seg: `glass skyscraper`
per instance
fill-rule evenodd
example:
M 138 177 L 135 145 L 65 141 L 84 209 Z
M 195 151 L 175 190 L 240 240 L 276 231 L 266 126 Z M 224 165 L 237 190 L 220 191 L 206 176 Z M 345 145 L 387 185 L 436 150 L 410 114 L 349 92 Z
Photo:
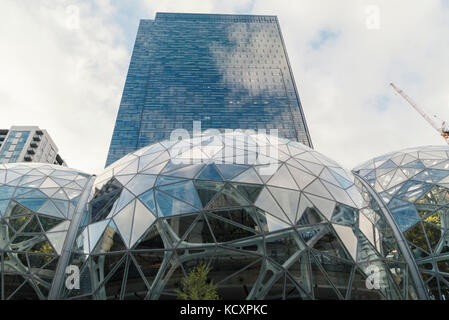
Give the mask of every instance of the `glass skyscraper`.
M 202 14 L 157 13 L 154 20 L 141 20 L 117 117 L 106 165 L 110 164 L 128 153 L 155 142 L 168 138 L 174 129 L 180 128 L 192 131 L 194 121 L 201 121 L 202 130 L 211 128 L 224 129 L 278 129 L 279 136 L 298 141 L 312 148 L 311 141 L 278 21 L 277 16 Z

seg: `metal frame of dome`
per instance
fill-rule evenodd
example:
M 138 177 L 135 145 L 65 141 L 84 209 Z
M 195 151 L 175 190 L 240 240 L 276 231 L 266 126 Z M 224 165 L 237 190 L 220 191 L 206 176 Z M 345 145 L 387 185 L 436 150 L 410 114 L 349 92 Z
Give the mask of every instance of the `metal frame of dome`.
M 321 154 L 298 143 L 268 135 L 236 132 L 230 134 L 204 135 L 181 141 L 165 141 L 151 145 L 128 155 L 110 166 L 96 179 L 94 189 L 78 230 L 74 247 L 66 250 L 71 253 L 70 263 L 80 267 L 82 283 L 81 290 L 63 290 L 54 297 L 77 299 L 154 299 L 175 298 L 174 290 L 184 276 L 199 262 L 206 262 L 212 269 L 210 275 L 223 298 L 262 299 L 413 299 L 422 298 L 416 290 L 410 268 L 382 212 L 371 207 L 373 200 L 364 200 L 352 174 Z M 365 284 L 373 266 L 378 270 L 380 289 L 367 290 Z M 268 168 L 275 163 L 277 168 L 274 172 L 267 174 Z
M 397 224 L 413 254 L 430 296 L 434 299 L 449 299 L 449 146 L 425 146 L 423 147 L 409 148 L 377 157 L 356 167 L 353 171 L 366 181 L 382 200 Z
M 47 164 L 10 164 L 0 166 L 0 215 L 2 299 L 163 299 L 176 297 L 174 290 L 193 267 L 204 261 L 211 269 L 209 276 L 215 283 L 222 298 L 247 299 L 424 299 L 422 281 L 410 256 L 410 250 L 402 245 L 403 238 L 397 236 L 396 225 L 389 222 L 391 211 L 383 209 L 383 203 L 364 181 L 321 154 L 298 143 L 268 135 L 237 131 L 230 134 L 203 134 L 190 139 L 160 142 L 129 154 L 110 166 L 97 178 L 75 170 Z M 66 266 L 77 265 L 81 271 L 81 288 L 70 290 L 64 287 Z M 374 268 L 377 272 L 379 288 L 367 289 Z
M 59 166 L 47 164 L 30 164 L 21 163 L 0 165 L 0 254 L 1 258 L 0 269 L 2 277 L 0 289 L 1 299 L 13 299 L 18 297 L 25 299 L 47 299 L 58 275 L 57 269 L 61 264 L 60 259 L 67 234 L 71 224 L 72 218 L 87 203 L 80 199 L 85 191 L 91 188 L 89 184 L 90 176 L 81 172 Z

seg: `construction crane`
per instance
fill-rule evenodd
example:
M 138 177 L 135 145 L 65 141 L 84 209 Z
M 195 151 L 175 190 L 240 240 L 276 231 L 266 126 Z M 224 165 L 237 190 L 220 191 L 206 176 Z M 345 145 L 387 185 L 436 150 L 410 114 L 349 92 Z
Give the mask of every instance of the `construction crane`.
M 419 113 L 434 129 L 438 131 L 441 136 L 445 139 L 446 143 L 448 143 L 449 145 L 449 126 L 447 122 L 446 121 L 442 121 L 441 125 L 439 125 L 429 116 L 407 95 L 402 90 L 397 87 L 392 83 L 390 83 L 390 84 L 396 92 L 400 95 Z M 433 117 L 437 118 L 436 116 Z

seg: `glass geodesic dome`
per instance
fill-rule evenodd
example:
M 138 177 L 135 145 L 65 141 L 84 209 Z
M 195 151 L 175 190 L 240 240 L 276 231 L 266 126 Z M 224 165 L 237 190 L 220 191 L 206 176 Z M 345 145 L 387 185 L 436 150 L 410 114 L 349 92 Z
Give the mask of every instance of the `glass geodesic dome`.
M 354 184 L 354 177 L 335 162 L 301 144 L 267 135 L 236 132 L 231 134 L 204 135 L 179 141 L 163 141 L 133 152 L 105 169 L 96 179 L 88 207 L 78 228 L 69 263 L 81 269 L 81 289 L 62 290 L 59 297 L 77 299 L 176 299 L 175 289 L 180 287 L 181 281 L 196 265 L 206 263 L 211 269 L 209 275 L 222 299 L 416 299 L 416 291 L 409 266 L 404 259 L 404 255 L 381 211 L 370 208 L 372 199 L 363 199 L 362 186 Z M 374 285 L 369 277 L 378 279 Z
M 425 147 L 411 148 L 387 154 L 373 159 L 355 168 L 354 171 L 370 184 L 373 189 L 380 195 L 383 201 L 387 206 L 404 236 L 414 256 L 431 297 L 435 299 L 449 299 L 449 146 L 427 146 Z
M 67 234 L 71 220 L 80 204 L 80 200 L 90 176 L 81 172 L 59 166 L 44 164 L 8 164 L 0 166 L 0 268 L 1 272 L 0 289 L 2 299 L 46 299 L 52 286 L 59 260 Z

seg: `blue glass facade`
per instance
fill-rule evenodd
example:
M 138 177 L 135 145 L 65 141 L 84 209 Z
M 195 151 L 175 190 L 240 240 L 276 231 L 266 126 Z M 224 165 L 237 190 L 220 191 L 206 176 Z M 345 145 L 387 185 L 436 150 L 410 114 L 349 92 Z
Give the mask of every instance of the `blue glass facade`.
M 152 143 L 169 138 L 171 131 L 180 128 L 192 131 L 194 121 L 201 121 L 202 130 L 211 128 L 224 129 L 278 129 L 279 135 L 312 147 L 312 145 L 277 18 L 273 16 L 195 14 L 157 13 L 155 20 L 141 20 L 138 31 L 107 160 L 108 165 L 133 151 Z

